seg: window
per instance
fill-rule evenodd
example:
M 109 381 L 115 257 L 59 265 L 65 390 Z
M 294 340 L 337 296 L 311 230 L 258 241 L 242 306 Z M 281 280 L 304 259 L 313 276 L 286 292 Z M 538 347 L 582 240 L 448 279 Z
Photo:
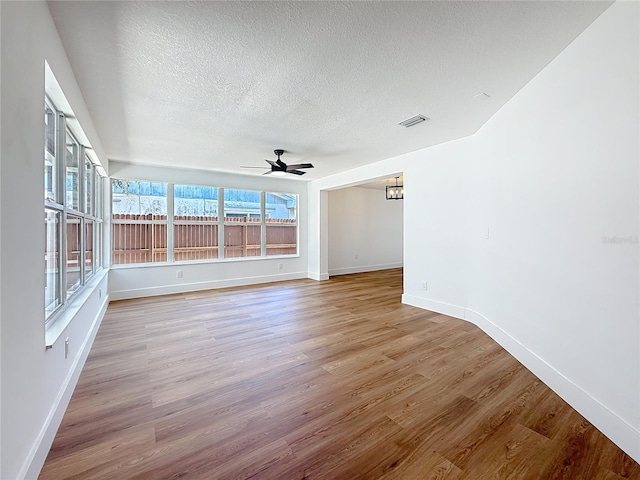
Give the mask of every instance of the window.
M 247 257 L 261 256 L 261 192 L 241 190 L 224 189 L 224 201 L 223 205 L 224 217 L 224 258 Z
M 44 199 L 53 202 L 59 202 L 58 196 L 56 150 L 56 114 L 52 106 L 45 101 L 45 139 L 44 162 Z
M 281 193 L 268 193 L 265 194 L 266 238 L 266 256 L 297 254 L 297 195 Z
M 167 184 L 151 182 L 123 180 L 112 180 L 112 264 L 150 263 L 167 262 Z
M 60 249 L 62 234 L 62 216 L 64 209 L 59 193 L 58 162 L 57 140 L 58 130 L 58 116 L 53 106 L 45 98 L 44 133 L 45 138 L 44 153 L 44 202 L 45 232 L 45 319 L 49 319 L 63 304 L 62 295 L 62 253 Z
M 186 185 L 174 185 L 174 208 L 173 229 L 174 261 L 213 259 L 219 258 L 218 188 Z
M 294 255 L 298 254 L 297 205 L 298 195 L 283 193 L 267 193 L 256 191 L 181 184 L 170 184 L 120 179 L 112 179 L 112 251 L 113 265 L 239 258 L 250 258 L 280 255 Z M 167 218 L 167 212 L 171 209 L 174 213 Z
M 46 240 L 45 245 L 45 307 L 46 319 L 61 306 L 61 269 L 60 238 L 61 212 L 51 209 L 45 208 L 45 236 Z
M 68 129 L 66 133 L 65 160 L 66 172 L 66 199 L 65 206 L 69 209 L 80 211 L 79 198 L 79 144 Z
M 94 175 L 93 184 L 94 194 L 93 198 L 94 202 L 94 207 L 93 205 L 95 219 L 94 230 L 93 263 L 95 272 L 104 266 L 102 261 L 103 257 L 102 241 L 103 237 L 103 187 L 104 177 L 101 176 L 94 166 Z
M 94 234 L 95 230 L 94 228 L 95 224 L 94 220 L 90 219 L 85 219 L 85 238 L 84 255 L 85 277 L 88 278 L 94 273 L 94 257 L 93 253 L 94 247 Z
M 94 177 L 94 166 L 89 157 L 85 154 L 84 167 L 84 174 L 83 197 L 83 211 L 88 215 L 92 216 L 95 214 L 94 209 L 93 187 Z
M 66 217 L 66 285 L 67 297 L 71 296 L 80 286 L 82 282 L 81 269 L 81 264 L 82 252 L 81 248 L 82 240 L 82 217 L 68 213 Z
M 101 263 L 96 262 L 96 257 L 102 249 L 101 236 L 102 214 L 98 210 L 102 178 L 88 152 L 67 125 L 65 115 L 57 110 L 49 99 L 45 97 L 44 114 L 44 199 L 45 245 L 44 259 L 45 275 L 45 325 L 50 325 L 56 313 L 64 307 L 66 300 L 79 291 Z

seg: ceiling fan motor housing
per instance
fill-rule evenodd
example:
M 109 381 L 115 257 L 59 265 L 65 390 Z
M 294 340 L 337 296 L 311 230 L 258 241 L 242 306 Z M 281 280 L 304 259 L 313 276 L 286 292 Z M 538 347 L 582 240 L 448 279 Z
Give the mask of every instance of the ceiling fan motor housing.
M 264 159 L 271 167 L 270 171 L 264 174 L 286 174 L 303 175 L 306 173 L 301 170 L 302 169 L 314 168 L 312 164 L 310 163 L 297 164 L 293 165 L 288 165 L 282 161 L 280 157 L 286 152 L 282 149 L 275 149 L 274 152 L 277 157 L 276 161 Z M 257 168 L 255 167 L 244 167 L 247 168 Z

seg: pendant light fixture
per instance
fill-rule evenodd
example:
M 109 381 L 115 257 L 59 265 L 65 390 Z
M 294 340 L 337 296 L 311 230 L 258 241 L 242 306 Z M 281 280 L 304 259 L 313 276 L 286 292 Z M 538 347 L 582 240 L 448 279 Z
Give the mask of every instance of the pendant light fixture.
M 386 200 L 399 200 L 403 199 L 404 193 L 404 189 L 402 184 L 398 185 L 398 175 L 395 178 L 395 185 L 390 185 L 386 186 Z

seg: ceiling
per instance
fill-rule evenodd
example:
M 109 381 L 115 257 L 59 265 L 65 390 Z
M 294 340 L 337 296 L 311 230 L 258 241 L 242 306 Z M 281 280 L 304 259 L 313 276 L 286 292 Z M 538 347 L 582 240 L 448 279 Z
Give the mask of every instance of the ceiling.
M 388 177 L 390 178 L 372 180 L 356 185 L 357 187 L 385 191 L 387 186 L 395 185 L 396 180 L 395 177 Z M 398 185 L 403 185 L 403 175 L 399 175 L 397 181 Z
M 541 70 L 609 6 L 610 2 L 537 1 L 489 2 L 186 2 L 50 1 L 49 7 L 108 158 L 127 162 L 226 171 L 260 176 L 261 169 L 244 169 L 240 166 L 267 166 L 265 159 L 275 159 L 274 148 L 285 149 L 285 163 L 311 162 L 317 167 L 303 176 L 287 176 L 293 180 L 313 179 L 472 134 L 480 128 L 496 111 Z M 420 113 L 430 120 L 409 128 L 398 126 L 399 122 Z

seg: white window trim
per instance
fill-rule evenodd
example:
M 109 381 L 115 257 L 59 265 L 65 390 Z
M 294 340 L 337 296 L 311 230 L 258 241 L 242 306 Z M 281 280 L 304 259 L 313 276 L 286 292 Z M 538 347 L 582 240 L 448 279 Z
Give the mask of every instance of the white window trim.
M 104 178 L 99 171 L 98 164 L 90 152 L 90 147 L 85 146 L 77 139 L 80 138 L 66 120 L 65 114 L 59 110 L 49 96 L 45 93 L 45 104 L 55 113 L 55 148 L 56 178 L 51 180 L 57 184 L 56 201 L 45 199 L 43 209 L 49 209 L 60 213 L 60 226 L 58 235 L 59 259 L 58 287 L 59 305 L 47 315 L 46 306 L 43 307 L 46 344 L 49 347 L 58 335 L 54 332 L 63 331 L 78 310 L 70 307 L 78 304 L 78 299 L 83 299 L 91 293 L 87 285 L 94 283 L 94 279 L 102 278 L 106 273 L 101 262 L 96 263 L 96 253 L 102 250 L 103 235 L 96 235 L 96 225 L 103 223 L 102 213 L 98 210 L 100 189 L 95 186 Z M 79 241 L 80 259 L 78 263 L 80 275 L 80 284 L 69 294 L 67 287 L 67 215 L 80 217 L 80 230 Z M 67 205 L 66 178 L 67 169 L 66 162 L 66 147 L 67 133 L 77 143 L 78 169 L 78 209 L 74 209 Z M 93 273 L 86 275 L 86 247 L 86 220 L 94 221 L 93 244 Z M 95 178 L 90 182 L 94 213 L 85 213 L 85 160 L 92 163 Z M 50 155 L 45 148 L 43 162 Z
M 134 182 L 141 182 L 162 183 L 167 185 L 167 220 L 158 221 L 152 220 L 138 220 L 134 222 L 113 219 L 113 180 L 118 178 L 112 176 L 109 183 L 110 187 L 111 223 L 116 224 L 132 223 L 143 224 L 167 224 L 167 260 L 163 262 L 152 262 L 117 264 L 113 263 L 113 240 L 111 241 L 110 264 L 111 269 L 121 269 L 145 267 L 153 267 L 169 265 L 182 265 L 247 261 L 255 261 L 300 258 L 299 195 L 294 193 L 251 190 L 228 187 L 217 187 L 209 185 L 192 185 L 214 188 L 218 188 L 218 216 L 216 221 L 189 221 L 175 220 L 174 203 L 175 199 L 174 192 L 175 182 L 157 182 L 150 180 L 141 180 L 129 178 L 119 178 L 121 180 L 126 180 Z M 224 251 L 225 247 L 224 240 L 224 225 L 238 226 L 238 223 L 230 222 L 225 222 L 224 197 L 225 188 L 236 190 L 254 191 L 260 194 L 260 222 L 246 223 L 241 225 L 261 226 L 261 245 L 260 256 L 234 257 L 224 258 Z M 266 193 L 274 194 L 285 193 L 296 197 L 296 215 L 295 222 L 282 224 L 289 226 L 296 227 L 296 253 L 281 255 L 267 255 L 266 232 L 268 225 L 278 225 L 278 222 L 267 222 L 266 207 Z M 174 225 L 194 225 L 196 224 L 205 224 L 218 225 L 218 258 L 191 260 L 174 260 Z M 109 234 L 113 235 L 113 228 Z

